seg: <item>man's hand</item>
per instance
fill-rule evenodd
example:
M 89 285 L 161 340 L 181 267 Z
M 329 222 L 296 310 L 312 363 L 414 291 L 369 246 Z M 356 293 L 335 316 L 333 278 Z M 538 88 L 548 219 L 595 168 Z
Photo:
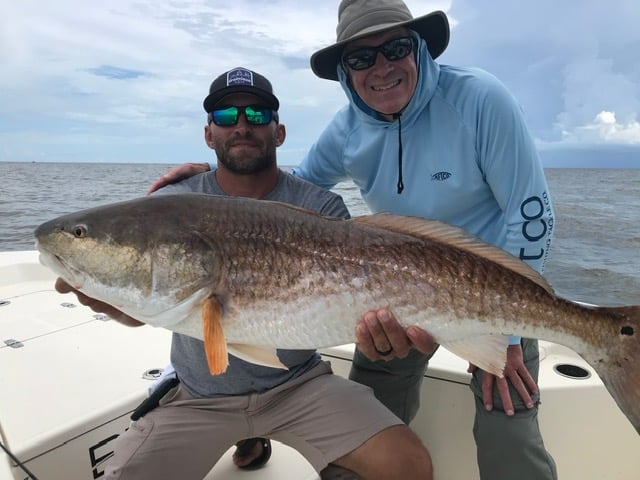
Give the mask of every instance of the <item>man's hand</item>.
M 105 303 L 87 296 L 81 292 L 75 289 L 67 283 L 62 278 L 57 278 L 55 285 L 55 289 L 60 293 L 75 293 L 80 303 L 90 308 L 95 312 L 105 314 L 111 318 L 125 325 L 135 327 L 143 325 L 145 324 L 125 314 L 111 305 Z
M 186 163 L 175 167 L 171 168 L 151 185 L 151 186 L 147 192 L 147 195 L 167 185 L 203 172 L 210 171 L 210 167 L 208 163 Z
M 432 353 L 437 346 L 431 337 L 423 330 L 414 326 L 410 326 L 405 330 L 397 321 L 391 312 L 386 309 L 368 311 L 357 325 L 356 330 L 357 347 L 365 356 L 372 360 L 403 358 L 409 354 L 410 349 L 414 348 L 423 353 L 428 354 Z
M 493 409 L 493 387 L 495 382 L 502 402 L 504 411 L 509 416 L 513 416 L 515 412 L 512 399 L 509 390 L 508 381 L 512 384 L 519 394 L 527 408 L 530 409 L 535 406 L 530 394 L 538 394 L 538 388 L 535 381 L 524 364 L 522 348 L 520 345 L 509 345 L 507 352 L 507 359 L 503 378 L 499 378 L 487 372 L 482 371 L 482 387 L 483 401 L 485 408 L 489 411 Z M 468 371 L 470 374 L 478 368 L 474 365 L 470 364 Z

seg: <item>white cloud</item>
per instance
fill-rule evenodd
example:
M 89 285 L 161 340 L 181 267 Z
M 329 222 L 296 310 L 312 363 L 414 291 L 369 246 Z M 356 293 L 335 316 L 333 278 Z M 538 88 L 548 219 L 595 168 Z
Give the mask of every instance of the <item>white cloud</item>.
M 204 118 L 201 102 L 213 77 L 239 64 L 264 73 L 272 82 L 282 104 L 281 117 L 289 130 L 286 145 L 281 151 L 287 162 L 296 163 L 345 100 L 338 83 L 315 78 L 308 65 L 311 52 L 334 42 L 339 0 L 306 1 L 292 0 L 237 0 L 233 1 L 187 0 L 154 3 L 149 0 L 111 0 L 107 2 L 22 0 L 0 2 L 0 145 L 0 161 L 29 160 L 30 151 L 57 161 L 100 145 L 101 158 L 125 162 L 129 144 L 141 145 L 136 155 L 146 147 L 149 157 L 166 155 L 169 140 L 182 155 L 172 161 L 203 160 L 202 129 Z M 440 59 L 445 63 L 483 67 L 498 76 L 521 102 L 534 136 L 544 145 L 571 145 L 583 142 L 638 145 L 640 109 L 640 13 L 634 2 L 587 0 L 520 2 L 494 0 L 488 4 L 474 0 L 406 0 L 415 17 L 439 8 L 449 14 L 452 26 L 451 45 Z
M 590 141 L 615 145 L 634 141 L 634 120 L 640 117 L 640 49 L 640 11 L 636 2 L 585 0 L 514 2 L 510 0 L 493 0 L 490 5 L 472 0 L 454 0 L 451 12 L 459 21 L 458 27 L 452 32 L 451 47 L 443 60 L 447 63 L 478 66 L 487 69 L 503 81 L 521 103 L 533 134 L 540 145 L 551 146 Z M 605 135 L 606 128 L 593 120 L 600 111 L 614 112 L 619 124 L 613 130 L 617 133 Z
M 558 114 L 556 127 L 561 133 L 561 140 L 569 142 L 583 141 L 617 143 L 638 143 L 639 139 L 636 116 L 640 109 L 640 88 L 636 82 L 640 81 L 640 76 L 624 70 L 624 66 L 618 63 L 611 57 L 599 58 L 597 52 L 583 52 L 584 57 L 575 60 L 564 68 L 564 87 L 562 111 Z M 616 117 L 622 120 L 616 121 Z
M 610 143 L 623 144 L 640 144 L 640 123 L 634 117 L 626 122 L 619 122 L 616 118 L 616 113 L 607 111 L 601 111 L 596 116 L 591 123 L 568 130 L 562 131 L 563 141 L 567 143 L 590 144 Z

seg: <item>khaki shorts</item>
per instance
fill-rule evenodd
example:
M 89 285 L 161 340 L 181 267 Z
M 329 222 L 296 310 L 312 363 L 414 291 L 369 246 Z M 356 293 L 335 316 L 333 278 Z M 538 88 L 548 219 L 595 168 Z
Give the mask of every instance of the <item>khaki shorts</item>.
M 201 399 L 195 399 L 179 385 L 165 395 L 159 406 L 131 425 L 116 441 L 114 455 L 107 465 L 105 471 L 107 479 L 147 479 L 170 478 L 201 480 L 225 452 L 235 443 L 245 438 L 265 437 L 277 440 L 298 450 L 319 472 L 330 463 L 352 451 L 379 432 L 389 427 L 404 424 L 376 399 L 369 388 L 333 374 L 329 362 L 322 362 L 302 376 L 264 393 Z

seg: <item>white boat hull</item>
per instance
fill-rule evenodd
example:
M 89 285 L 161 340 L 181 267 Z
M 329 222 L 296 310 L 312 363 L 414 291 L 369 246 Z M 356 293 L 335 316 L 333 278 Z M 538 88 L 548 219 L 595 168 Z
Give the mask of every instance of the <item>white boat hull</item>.
M 170 332 L 149 327 L 127 328 L 113 322 L 97 319 L 91 309 L 78 305 L 73 295 L 62 296 L 53 290 L 54 276 L 38 263 L 36 252 L 24 252 L 0 252 L 0 309 L 0 441 L 41 480 L 87 480 L 102 477 L 104 461 L 111 455 L 115 438 L 128 427 L 130 411 L 145 397 L 154 375 L 169 362 Z M 590 367 L 569 349 L 547 342 L 541 342 L 540 386 L 543 404 L 540 410 L 540 424 L 547 447 L 557 462 L 559 477 L 564 479 L 585 478 L 620 480 L 637 480 L 640 476 L 640 438 L 610 397 Z M 423 385 L 422 406 L 412 426 L 431 451 L 435 467 L 435 478 L 441 480 L 478 479 L 472 431 L 473 405 L 466 362 L 441 348 L 431 362 Z M 283 478 L 313 480 L 319 478 L 303 457 L 287 446 L 274 442 L 274 453 L 268 465 L 258 473 L 241 471 L 232 465 L 230 449 L 206 478 L 279 480 Z M 353 345 L 322 350 L 323 355 L 330 360 L 337 375 L 348 376 Z M 0 450 L 0 480 L 24 479 L 29 477 Z M 589 378 L 576 379 L 560 375 L 554 369 L 559 363 L 579 367 L 590 374 Z

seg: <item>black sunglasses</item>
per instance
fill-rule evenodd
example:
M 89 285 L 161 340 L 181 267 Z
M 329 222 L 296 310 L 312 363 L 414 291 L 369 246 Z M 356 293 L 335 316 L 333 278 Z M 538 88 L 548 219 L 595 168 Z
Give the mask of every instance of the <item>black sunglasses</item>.
M 388 61 L 396 61 L 407 57 L 415 47 L 415 39 L 412 37 L 402 37 L 390 40 L 376 47 L 364 47 L 346 54 L 342 58 L 343 65 L 354 70 L 364 70 L 372 67 L 375 63 L 378 52 L 381 52 Z
M 237 124 L 241 112 L 243 113 L 247 121 L 251 125 L 268 125 L 274 118 L 277 123 L 277 112 L 266 106 L 254 105 L 250 105 L 240 107 L 236 106 L 232 106 L 216 109 L 209 113 L 209 123 L 213 122 L 216 126 L 232 126 Z

